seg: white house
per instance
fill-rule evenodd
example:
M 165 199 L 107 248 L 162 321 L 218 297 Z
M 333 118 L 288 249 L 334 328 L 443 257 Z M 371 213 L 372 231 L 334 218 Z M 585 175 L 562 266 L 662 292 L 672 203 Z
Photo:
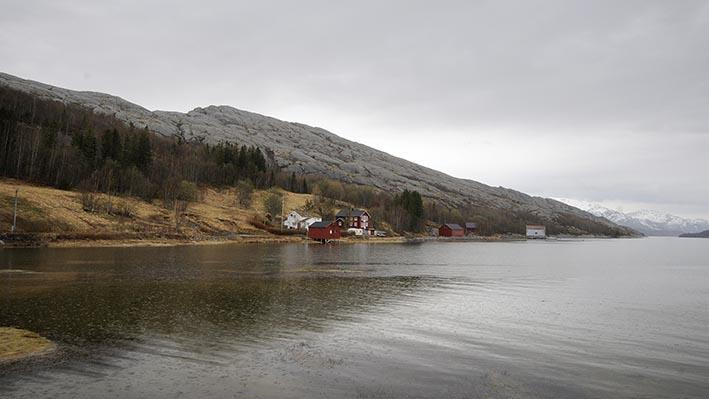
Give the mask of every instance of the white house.
M 298 228 L 303 230 L 307 230 L 310 226 L 311 225 L 316 222 L 320 222 L 323 220 L 319 217 L 307 217 L 299 222 L 299 226 Z
M 546 230 L 545 226 L 541 225 L 527 225 L 526 228 L 526 237 L 529 238 L 536 239 L 534 238 L 539 238 L 541 239 L 546 238 Z
M 291 211 L 283 222 L 283 226 L 288 229 L 298 229 L 299 227 L 299 222 L 305 218 L 298 213 L 294 211 Z
M 321 221 L 321 218 L 303 216 L 295 211 L 291 211 L 283 222 L 283 226 L 287 229 L 307 229 L 312 223 L 316 222 Z

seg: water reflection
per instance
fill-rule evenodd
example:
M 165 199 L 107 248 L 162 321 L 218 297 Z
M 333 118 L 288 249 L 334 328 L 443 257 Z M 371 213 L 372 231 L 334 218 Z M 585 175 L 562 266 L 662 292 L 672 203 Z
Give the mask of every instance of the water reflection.
M 8 325 L 35 331 L 61 343 L 62 355 L 46 359 L 53 367 L 60 361 L 68 371 L 78 366 L 70 363 L 73 358 L 85 359 L 93 357 L 89 366 L 81 370 L 97 370 L 112 363 L 100 361 L 97 355 L 120 356 L 116 349 L 154 353 L 157 349 L 167 357 L 171 353 L 200 353 L 216 357 L 259 342 L 322 330 L 331 323 L 355 322 L 359 315 L 397 301 L 437 281 L 414 276 L 361 276 L 368 267 L 352 262 L 342 265 L 337 263 L 342 255 L 340 247 L 286 245 L 282 246 L 233 246 L 120 249 L 113 248 L 72 250 L 68 249 L 18 250 L 2 252 L 4 272 L 0 274 L 0 325 Z M 349 254 L 349 259 L 367 259 L 367 246 Z M 25 370 L 25 365 L 0 368 L 0 375 Z
M 709 249 L 697 240 L 603 240 L 562 242 L 320 246 L 283 245 L 118 249 L 44 249 L 0 251 L 0 324 L 32 329 L 60 342 L 62 350 L 51 358 L 0 366 L 0 394 L 4 397 L 276 397 L 518 397 L 709 397 L 709 329 Z

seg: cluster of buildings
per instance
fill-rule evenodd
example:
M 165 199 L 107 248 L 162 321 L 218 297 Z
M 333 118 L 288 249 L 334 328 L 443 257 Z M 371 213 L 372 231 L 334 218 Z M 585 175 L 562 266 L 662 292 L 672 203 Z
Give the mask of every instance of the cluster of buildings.
M 466 222 L 464 227 L 458 224 L 454 223 L 446 223 L 440 226 L 438 230 L 438 235 L 442 237 L 462 237 L 466 236 L 475 235 L 478 233 L 478 224 L 470 222 Z
M 322 242 L 341 238 L 343 230 L 356 236 L 385 236 L 384 232 L 375 230 L 370 214 L 366 210 L 358 209 L 342 209 L 336 215 L 334 220 L 330 221 L 323 221 L 318 217 L 301 216 L 297 211 L 291 211 L 283 223 L 284 228 L 298 230 L 307 230 L 308 237 Z
M 478 224 L 469 222 L 464 224 L 464 226 L 454 223 L 446 223 L 439 227 L 438 234 L 441 237 L 463 237 L 478 234 Z M 526 225 L 526 237 L 529 239 L 542 239 L 546 238 L 546 227 L 543 225 Z
M 318 217 L 303 216 L 293 210 L 283 222 L 284 227 L 288 229 L 307 230 L 307 236 L 312 239 L 324 242 L 341 238 L 343 231 L 356 236 L 385 236 L 384 232 L 375 230 L 371 216 L 366 210 L 358 209 L 342 209 L 335 215 L 335 219 L 331 221 L 324 221 Z M 478 234 L 478 223 L 467 222 L 462 226 L 455 223 L 445 223 L 438 228 L 438 236 L 443 237 L 464 237 Z M 546 238 L 546 228 L 542 225 L 526 225 L 526 237 L 531 239 Z

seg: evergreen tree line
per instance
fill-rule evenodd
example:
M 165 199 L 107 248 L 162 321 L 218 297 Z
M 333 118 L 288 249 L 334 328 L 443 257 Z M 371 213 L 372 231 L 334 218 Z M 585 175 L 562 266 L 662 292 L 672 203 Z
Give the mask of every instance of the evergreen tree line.
M 419 192 L 406 189 L 402 192 L 394 195 L 387 194 L 383 195 L 378 205 L 374 209 L 374 214 L 389 225 L 395 231 L 400 233 L 407 232 L 417 233 L 424 230 L 425 216 L 423 199 Z
M 139 130 L 131 124 L 125 125 L 112 116 L 97 114 L 82 107 L 48 100 L 42 100 L 28 94 L 7 88 L 0 88 L 0 175 L 65 189 L 78 189 L 133 195 L 149 200 L 159 198 L 170 204 L 179 198 L 183 181 L 216 186 L 231 186 L 242 180 L 249 180 L 257 188 L 272 187 L 276 181 L 276 173 L 260 149 L 252 146 L 223 143 L 212 145 L 188 142 L 175 138 L 164 137 L 150 133 L 147 126 Z

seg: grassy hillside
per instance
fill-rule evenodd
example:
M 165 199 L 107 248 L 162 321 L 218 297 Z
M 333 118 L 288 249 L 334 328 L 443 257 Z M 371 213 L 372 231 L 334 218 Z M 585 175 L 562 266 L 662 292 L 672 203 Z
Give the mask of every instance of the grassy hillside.
M 4 178 L 0 183 L 0 231 L 4 233 L 11 230 L 15 189 L 19 188 L 19 196 L 17 216 L 17 233 L 41 233 L 50 238 L 57 235 L 63 240 L 131 240 L 135 239 L 150 240 L 200 240 L 251 238 L 275 239 L 272 234 L 253 225 L 253 220 L 260 220 L 264 212 L 262 200 L 267 191 L 254 191 L 252 205 L 248 210 L 237 206 L 236 195 L 233 189 L 218 190 L 214 189 L 201 189 L 199 201 L 190 204 L 178 217 L 173 209 L 166 209 L 158 201 L 148 202 L 132 197 L 111 197 L 110 202 L 116 211 L 110 214 L 103 209 L 90 213 L 83 209 L 81 193 L 33 185 Z M 286 209 L 302 209 L 311 195 L 282 192 L 285 197 Z M 109 202 L 109 196 L 100 193 L 95 195 L 100 203 L 105 205 Z

